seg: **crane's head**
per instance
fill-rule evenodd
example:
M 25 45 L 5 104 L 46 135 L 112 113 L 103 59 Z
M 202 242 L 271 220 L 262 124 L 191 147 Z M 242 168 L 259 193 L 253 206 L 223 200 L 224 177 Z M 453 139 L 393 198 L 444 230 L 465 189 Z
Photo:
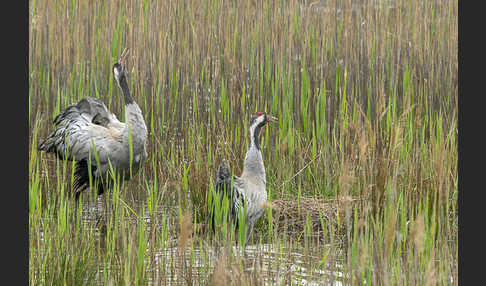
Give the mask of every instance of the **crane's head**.
M 263 112 L 257 112 L 251 116 L 250 123 L 250 127 L 263 127 L 266 123 L 271 122 L 278 122 L 278 120 L 277 118 L 267 114 Z
M 126 78 L 126 60 L 128 52 L 127 48 L 126 50 L 125 48 L 124 50 L 118 61 L 113 66 L 113 72 L 115 80 L 120 84 L 121 80 Z
M 249 130 L 250 128 L 250 134 L 252 142 L 254 143 L 257 149 L 260 149 L 259 136 L 261 128 L 269 122 L 278 122 L 277 118 L 262 112 L 257 112 L 251 116 Z

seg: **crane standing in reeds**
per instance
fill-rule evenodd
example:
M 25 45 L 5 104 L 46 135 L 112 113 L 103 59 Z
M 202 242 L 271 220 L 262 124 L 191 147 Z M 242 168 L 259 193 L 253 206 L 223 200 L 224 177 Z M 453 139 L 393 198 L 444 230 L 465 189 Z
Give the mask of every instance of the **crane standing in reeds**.
M 38 150 L 56 154 L 61 159 L 65 160 L 76 161 L 74 176 L 74 189 L 76 201 L 83 190 L 89 187 L 90 170 L 93 177 L 99 196 L 111 187 L 117 175 L 122 180 L 128 180 L 136 174 L 147 157 L 146 145 L 147 135 L 147 128 L 141 110 L 132 97 L 128 86 L 126 64 L 126 57 L 129 52 L 125 49 L 120 58 L 113 66 L 113 74 L 122 92 L 125 104 L 125 115 L 126 123 L 120 122 L 114 114 L 110 112 L 104 103 L 98 99 L 90 97 L 85 97 L 76 104 L 68 107 L 56 116 L 54 123 L 56 129 L 38 146 Z
M 234 224 L 237 229 L 239 227 L 238 216 L 245 208 L 247 213 L 243 213 L 247 227 L 246 232 L 246 242 L 248 241 L 253 227 L 264 211 L 267 200 L 265 167 L 264 167 L 260 145 L 260 130 L 269 122 L 277 122 L 277 118 L 258 111 L 257 113 L 251 116 L 249 131 L 250 129 L 250 145 L 245 158 L 243 171 L 240 177 L 232 175 L 227 162 L 223 159 L 219 167 L 216 182 L 216 194 L 220 194 L 214 199 L 219 199 L 221 203 L 225 197 L 229 200 L 229 218 Z M 209 211 L 211 223 L 214 231 L 215 223 L 215 214 L 214 209 Z

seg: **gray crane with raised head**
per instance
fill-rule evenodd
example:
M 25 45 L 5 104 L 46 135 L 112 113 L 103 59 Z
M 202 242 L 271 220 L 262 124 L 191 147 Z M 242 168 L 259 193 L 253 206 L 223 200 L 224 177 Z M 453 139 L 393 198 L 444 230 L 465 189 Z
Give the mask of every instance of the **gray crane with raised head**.
M 89 187 L 89 169 L 93 176 L 99 195 L 111 187 L 116 175 L 122 180 L 128 180 L 139 170 L 148 155 L 146 150 L 147 128 L 141 110 L 130 94 L 127 78 L 126 61 L 128 52 L 126 48 L 119 59 L 113 66 L 113 74 L 123 95 L 125 106 L 125 123 L 119 121 L 115 115 L 109 111 L 105 104 L 98 99 L 90 97 L 83 98 L 76 104 L 68 107 L 57 115 L 54 120 L 55 130 L 38 146 L 38 150 L 56 154 L 59 158 L 65 160 L 76 161 L 74 176 L 74 189 L 76 201 L 83 190 Z M 109 174 L 110 170 L 114 170 L 116 174 Z
M 246 210 L 245 219 L 247 227 L 246 232 L 246 241 L 248 241 L 253 227 L 264 211 L 267 199 L 266 184 L 266 175 L 260 145 L 260 130 L 269 122 L 277 122 L 277 118 L 261 112 L 258 112 L 251 116 L 249 129 L 250 141 L 250 145 L 245 158 L 243 171 L 240 177 L 231 174 L 227 161 L 223 159 L 219 167 L 215 186 L 216 194 L 220 194 L 214 199 L 219 199 L 221 203 L 227 196 L 229 203 L 229 218 L 234 224 L 238 229 L 238 214 L 243 210 L 246 203 Z M 209 218 L 212 222 L 213 232 L 215 225 L 215 214 L 214 209 L 209 212 Z

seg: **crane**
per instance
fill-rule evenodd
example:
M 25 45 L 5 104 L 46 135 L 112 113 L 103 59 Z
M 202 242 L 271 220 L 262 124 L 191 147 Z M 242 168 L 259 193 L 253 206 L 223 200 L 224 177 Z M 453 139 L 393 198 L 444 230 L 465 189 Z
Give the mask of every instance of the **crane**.
M 119 59 L 113 66 L 113 74 L 122 93 L 125 105 L 125 123 L 119 121 L 115 115 L 111 113 L 103 102 L 93 97 L 86 97 L 80 100 L 77 104 L 67 107 L 56 116 L 53 122 L 56 128 L 38 146 L 38 150 L 56 154 L 58 158 L 76 162 L 74 176 L 74 193 L 77 202 L 82 191 L 89 187 L 90 170 L 100 196 L 106 190 L 111 188 L 117 174 L 122 181 L 128 180 L 138 172 L 148 155 L 146 150 L 147 128 L 141 110 L 130 94 L 127 78 L 126 61 L 128 50 L 125 49 Z M 110 174 L 110 170 L 114 170 L 116 174 Z
M 264 211 L 267 199 L 266 184 L 266 175 L 261 152 L 260 141 L 260 130 L 269 122 L 278 122 L 277 118 L 262 112 L 257 112 L 251 116 L 249 129 L 250 141 L 250 145 L 245 157 L 243 172 L 239 177 L 231 174 L 228 163 L 224 158 L 221 162 L 218 171 L 215 188 L 217 194 L 216 198 L 223 202 L 224 198 L 227 197 L 230 204 L 229 209 L 229 218 L 238 229 L 238 214 L 244 210 L 246 205 L 245 221 L 247 226 L 246 233 L 246 241 L 248 241 L 253 227 Z M 214 203 L 209 215 L 214 232 L 215 220 Z

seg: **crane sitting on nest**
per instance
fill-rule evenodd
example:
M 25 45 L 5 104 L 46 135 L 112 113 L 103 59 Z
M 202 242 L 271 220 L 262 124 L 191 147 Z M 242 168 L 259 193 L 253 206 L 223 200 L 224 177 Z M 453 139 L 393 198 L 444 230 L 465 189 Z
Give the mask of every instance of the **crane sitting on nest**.
M 253 227 L 264 211 L 267 199 L 266 184 L 266 175 L 260 147 L 260 130 L 269 122 L 277 122 L 277 118 L 258 111 L 257 113 L 251 116 L 249 131 L 250 129 L 250 146 L 246 154 L 243 171 L 240 177 L 232 175 L 226 160 L 223 159 L 219 167 L 216 183 L 216 193 L 219 194 L 220 203 L 227 197 L 230 205 L 229 219 L 234 222 L 237 229 L 238 227 L 238 214 L 243 210 L 246 203 L 246 209 L 245 220 L 247 225 L 246 234 L 246 241 L 248 241 Z M 215 217 L 214 210 L 211 210 L 209 219 L 212 221 L 213 232 L 215 225 Z
M 125 113 L 126 123 L 120 122 L 114 114 L 110 112 L 103 102 L 95 98 L 85 97 L 76 104 L 68 107 L 55 117 L 54 122 L 56 129 L 38 146 L 38 150 L 56 154 L 61 159 L 65 160 L 76 161 L 74 177 L 74 187 L 76 202 L 82 191 L 89 187 L 89 170 L 91 169 L 99 195 L 112 186 L 114 177 L 109 174 L 111 168 L 119 175 L 122 180 L 128 180 L 138 171 L 148 155 L 146 150 L 147 128 L 141 110 L 130 94 L 128 84 L 125 63 L 128 52 L 125 48 L 118 62 L 113 65 L 114 77 L 122 92 L 125 103 Z

